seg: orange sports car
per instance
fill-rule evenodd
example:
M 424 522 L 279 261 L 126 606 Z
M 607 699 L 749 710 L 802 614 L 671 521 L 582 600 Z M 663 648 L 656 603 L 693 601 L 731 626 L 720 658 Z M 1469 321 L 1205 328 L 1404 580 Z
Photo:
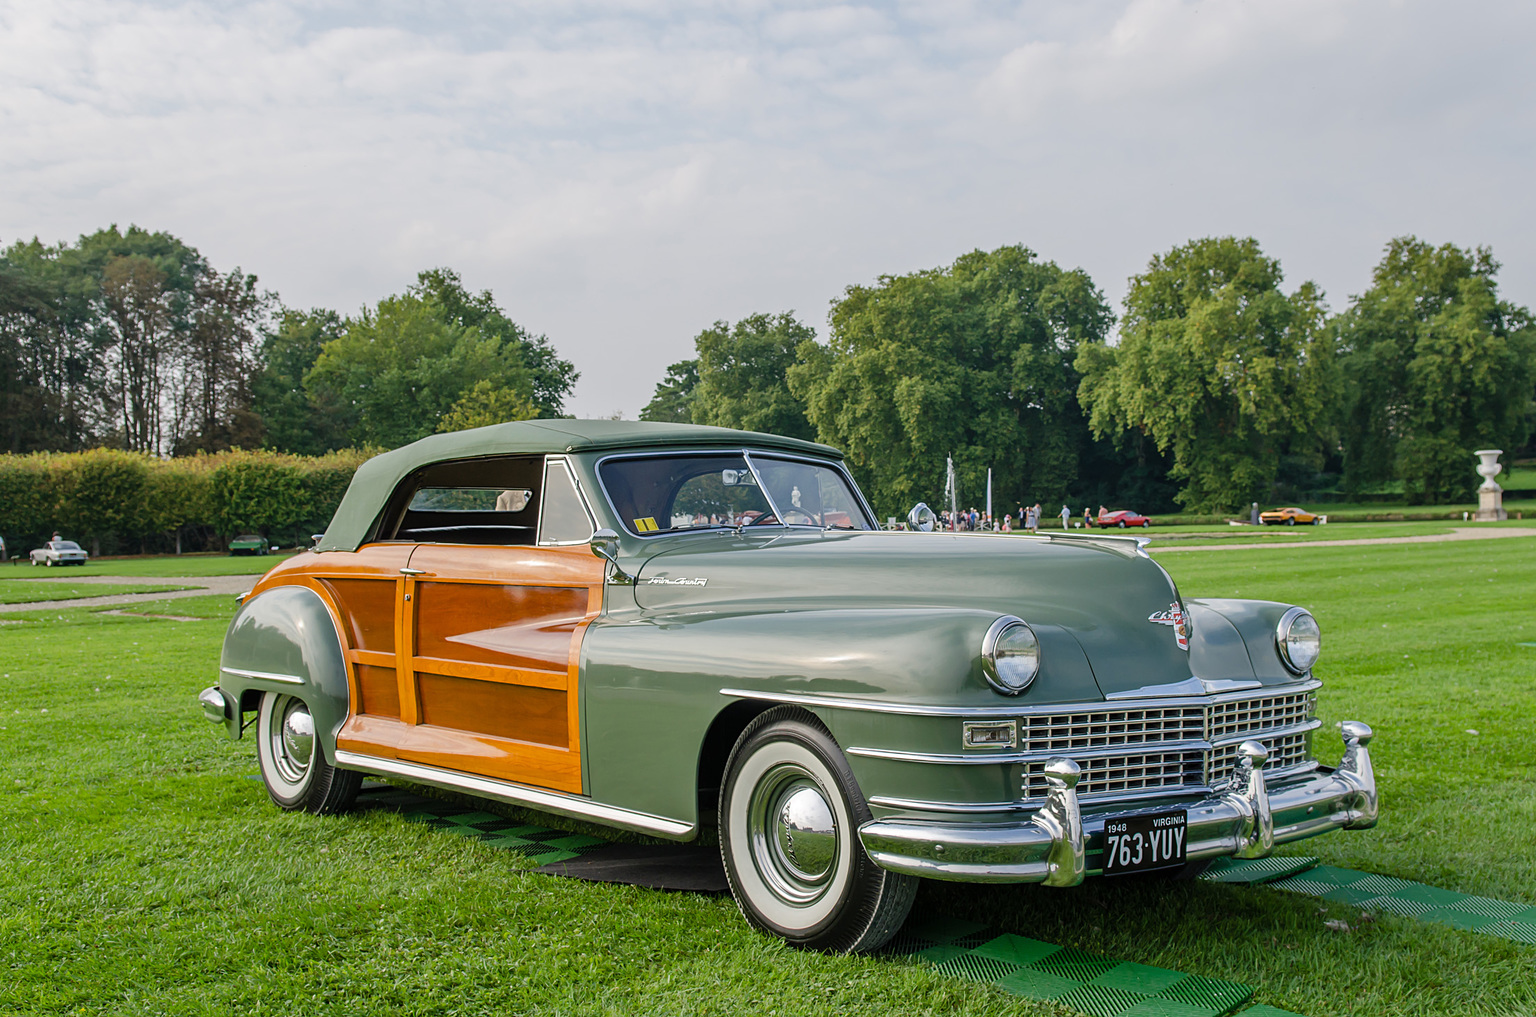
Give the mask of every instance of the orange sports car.
M 1286 507 L 1261 513 L 1260 520 L 1263 525 L 1296 525 L 1300 524 L 1309 525 L 1317 523 L 1319 516 L 1297 507 Z

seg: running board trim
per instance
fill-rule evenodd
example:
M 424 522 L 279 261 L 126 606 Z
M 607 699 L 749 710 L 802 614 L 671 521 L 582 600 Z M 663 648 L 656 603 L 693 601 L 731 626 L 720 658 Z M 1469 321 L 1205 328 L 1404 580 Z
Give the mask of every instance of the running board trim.
M 501 780 L 468 774 L 423 764 L 363 755 L 337 748 L 335 755 L 337 766 L 381 776 L 392 776 L 408 781 L 465 793 L 506 803 L 674 840 L 691 840 L 696 832 L 696 825 L 595 802 L 589 799 Z

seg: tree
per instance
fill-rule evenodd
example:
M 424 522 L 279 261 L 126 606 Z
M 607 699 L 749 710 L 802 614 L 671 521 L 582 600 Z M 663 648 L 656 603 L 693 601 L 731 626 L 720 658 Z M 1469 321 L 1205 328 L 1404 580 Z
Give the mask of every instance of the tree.
M 652 400 L 640 412 L 639 420 L 681 423 L 692 423 L 692 410 L 693 396 L 699 380 L 697 359 L 679 361 L 669 366 L 663 381 L 657 384 Z
M 253 407 L 253 392 L 261 330 L 274 298 L 256 290 L 256 276 L 245 274 L 238 268 L 224 275 L 209 267 L 195 279 L 187 329 L 179 352 L 181 385 L 173 404 L 178 406 L 172 447 L 177 454 L 242 447 L 255 448 L 261 443 L 262 421 Z
M 772 315 L 758 313 L 739 320 L 734 326 L 721 320 L 695 337 L 698 381 L 691 394 L 690 414 L 694 423 L 751 430 L 813 440 L 816 431 L 806 418 L 804 405 L 788 386 L 787 373 L 796 362 L 799 345 L 815 339 L 815 330 L 798 322 L 790 312 Z
M 420 272 L 411 293 L 436 303 L 450 322 L 461 327 L 478 329 L 483 336 L 497 340 L 515 353 L 527 369 L 532 401 L 537 410 L 536 417 L 556 418 L 563 414 L 563 402 L 569 395 L 580 376 L 571 362 L 561 359 L 545 336 L 531 334 L 509 319 L 496 303 L 490 290 L 472 294 L 465 290 L 458 274 L 451 269 L 438 268 Z
M 255 278 L 239 271 L 218 274 L 197 251 L 171 235 L 131 227 L 124 233 L 113 226 L 67 244 L 18 243 L 0 253 L 0 369 L 5 371 L 0 419 L 10 421 L 8 448 L 72 449 L 107 444 L 151 453 L 254 443 L 259 427 L 248 406 L 256 331 L 268 299 L 255 291 Z
M 526 394 L 516 389 L 496 387 L 490 380 L 480 379 L 448 410 L 436 429 L 441 433 L 470 429 L 504 422 L 534 419 L 541 413 Z
M 1233 511 L 1264 495 L 1276 475 L 1281 455 L 1295 451 L 1316 453 L 1327 436 L 1336 377 L 1332 343 L 1324 327 L 1323 295 L 1309 282 L 1288 296 L 1282 292 L 1280 263 L 1264 256 L 1255 240 L 1228 237 L 1196 240 L 1153 258 L 1146 273 L 1133 278 L 1125 300 L 1118 347 L 1095 343 L 1083 346 L 1076 363 L 1083 377 L 1078 394 L 1097 436 L 1135 430 L 1151 436 L 1160 451 L 1173 453 L 1171 477 L 1183 483 L 1177 497 L 1189 509 L 1202 512 Z
M 1531 397 L 1536 358 L 1536 335 L 1529 311 L 1498 299 L 1495 277 L 1498 267 L 1489 249 L 1463 250 L 1447 243 L 1437 248 L 1410 236 L 1392 240 L 1373 274 L 1372 286 L 1336 319 L 1345 387 L 1343 435 L 1346 490 L 1352 493 L 1370 483 L 1400 478 L 1410 502 L 1439 503 L 1470 499 L 1476 480 L 1471 452 L 1482 447 L 1520 448 L 1531 433 Z
M 1079 345 L 1101 343 L 1113 318 L 1099 291 L 1081 270 L 1064 270 L 1020 245 L 972 252 L 948 266 L 900 276 L 882 276 L 876 286 L 850 286 L 832 309 L 829 343 L 802 342 L 798 363 L 788 370 L 790 389 L 803 402 L 821 440 L 842 447 L 880 514 L 900 514 L 918 500 L 937 501 L 943 492 L 946 456 L 955 457 L 962 503 L 982 505 L 988 468 L 993 469 L 997 504 L 1063 500 L 1072 484 L 1089 436 L 1075 397 L 1079 379 L 1073 365 Z
M 347 323 L 340 335 L 326 342 L 304 382 L 307 393 L 318 404 L 334 400 L 354 422 L 348 435 L 349 443 L 397 447 L 435 432 L 444 417 L 476 382 L 486 380 L 494 389 L 516 391 L 532 402 L 532 384 L 519 347 L 452 321 L 438 302 L 412 291 L 386 298 Z
M 319 455 L 346 446 L 348 433 L 356 426 L 356 414 L 335 392 L 322 386 L 307 390 L 303 380 L 321 354 L 324 345 L 344 333 L 343 317 L 331 310 L 316 309 L 306 312 L 286 308 L 265 336 L 257 358 L 262 366 L 252 382 L 252 408 L 262 421 L 265 448 L 303 455 Z

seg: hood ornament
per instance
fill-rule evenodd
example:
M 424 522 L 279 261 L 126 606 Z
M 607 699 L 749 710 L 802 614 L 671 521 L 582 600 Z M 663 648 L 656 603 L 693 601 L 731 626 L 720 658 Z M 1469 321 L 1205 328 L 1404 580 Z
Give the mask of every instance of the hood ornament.
M 1148 621 L 1154 624 L 1165 625 L 1172 627 L 1179 648 L 1186 651 L 1189 649 L 1189 627 L 1187 618 L 1179 602 L 1174 601 L 1168 609 L 1154 612 L 1148 616 Z

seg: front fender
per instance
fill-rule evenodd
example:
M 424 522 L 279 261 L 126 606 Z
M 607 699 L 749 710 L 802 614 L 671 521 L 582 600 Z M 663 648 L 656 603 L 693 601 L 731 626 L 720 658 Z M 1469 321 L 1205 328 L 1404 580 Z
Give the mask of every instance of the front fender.
M 334 765 L 336 735 L 349 712 L 349 691 L 342 645 L 329 609 L 317 593 L 302 586 L 278 586 L 246 600 L 231 622 L 224 639 L 218 684 L 229 702 L 239 705 L 228 725 L 233 738 L 240 738 L 241 712 L 255 708 L 260 693 L 270 691 L 297 696 L 308 705 L 327 762 Z
M 1042 646 L 1041 675 L 1021 697 L 1000 696 L 987 685 L 979 669 L 982 637 L 1000 612 L 950 608 L 896 609 L 879 608 L 613 618 L 592 625 L 582 644 L 582 675 L 588 773 L 594 799 L 696 823 L 695 785 L 701 747 L 712 720 L 738 696 L 720 694 L 727 689 L 762 695 L 841 697 L 874 703 L 1006 710 L 1019 702 L 1097 701 L 1102 698 L 1084 653 L 1070 633 L 1056 626 L 1035 626 Z M 903 747 L 951 746 L 958 737 L 959 722 L 951 718 L 890 715 L 810 706 L 841 742 L 891 739 Z

